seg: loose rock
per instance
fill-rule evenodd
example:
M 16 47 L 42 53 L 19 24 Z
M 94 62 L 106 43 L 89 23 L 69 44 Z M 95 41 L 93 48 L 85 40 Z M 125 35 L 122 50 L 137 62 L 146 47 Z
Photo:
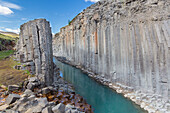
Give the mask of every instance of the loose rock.
M 49 106 L 45 108 L 42 110 L 42 113 L 53 113 L 51 106 Z
M 19 90 L 20 87 L 17 85 L 9 85 L 8 87 L 8 91 L 14 91 Z
M 14 94 L 10 94 L 7 98 L 5 102 L 5 103 L 9 105 L 13 103 L 17 100 L 20 99 L 20 95 Z
M 56 106 L 52 108 L 52 111 L 55 113 L 64 113 L 65 111 L 65 105 L 61 103 Z

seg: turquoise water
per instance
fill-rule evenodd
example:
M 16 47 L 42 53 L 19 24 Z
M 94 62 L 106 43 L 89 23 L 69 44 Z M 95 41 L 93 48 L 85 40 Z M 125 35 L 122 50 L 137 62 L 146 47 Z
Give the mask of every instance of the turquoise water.
M 94 108 L 94 113 L 145 113 L 144 111 L 127 99 L 122 96 L 123 95 L 118 94 L 114 91 L 109 88 L 98 83 L 89 77 L 81 71 L 81 70 L 66 64 L 62 63 L 58 61 L 54 58 L 54 60 L 55 64 L 59 67 L 61 72 L 61 76 L 64 77 L 65 80 L 71 83 L 72 83 L 75 88 L 76 93 L 79 94 L 85 98 L 88 104 L 92 105 L 92 108 Z

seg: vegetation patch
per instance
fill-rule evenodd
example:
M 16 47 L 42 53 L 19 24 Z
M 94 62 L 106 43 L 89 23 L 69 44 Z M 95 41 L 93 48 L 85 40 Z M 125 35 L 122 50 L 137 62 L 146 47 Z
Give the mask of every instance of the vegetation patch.
M 0 51 L 6 50 L 10 50 L 13 49 L 13 48 L 15 45 L 18 38 L 14 36 L 12 37 L 13 36 L 9 36 L 2 34 L 0 34 Z
M 9 40 L 13 40 L 13 41 L 17 39 L 17 37 L 10 35 L 11 36 L 8 35 L 0 34 L 0 38 L 3 39 Z
M 25 80 L 27 78 L 28 78 L 29 75 L 24 71 L 26 70 L 17 70 L 13 68 L 15 65 L 21 65 L 21 64 L 13 60 L 13 58 L 8 58 L 4 60 L 0 60 L 0 84 L 7 85 L 19 84 Z
M 0 51 L 0 60 L 1 60 L 9 56 L 14 53 L 14 50 L 8 50 L 6 51 Z

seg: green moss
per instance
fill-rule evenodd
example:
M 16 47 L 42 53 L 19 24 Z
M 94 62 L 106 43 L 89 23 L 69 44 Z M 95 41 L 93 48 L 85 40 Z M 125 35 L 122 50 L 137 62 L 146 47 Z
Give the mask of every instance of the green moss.
M 30 73 L 27 69 L 26 72 L 26 74 L 30 75 Z
M 33 75 L 27 70 L 25 70 L 25 73 L 30 77 L 35 77 L 35 75 Z
M 9 50 L 7 51 L 0 51 L 0 60 L 1 60 L 13 54 L 14 52 L 14 50 Z

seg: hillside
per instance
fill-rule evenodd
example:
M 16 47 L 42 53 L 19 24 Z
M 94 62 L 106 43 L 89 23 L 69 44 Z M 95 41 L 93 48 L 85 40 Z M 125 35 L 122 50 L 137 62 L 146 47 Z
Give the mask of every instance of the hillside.
M 0 34 L 2 34 L 6 36 L 13 37 L 11 38 L 15 38 L 19 37 L 19 35 L 13 32 L 8 32 L 0 31 Z
M 9 34 L 11 35 L 10 37 L 8 33 L 8 35 L 5 35 L 0 33 L 0 51 L 5 50 L 9 50 L 13 49 L 13 48 L 15 45 L 15 43 L 17 39 L 18 38 L 14 36 L 16 36 L 16 34 Z

